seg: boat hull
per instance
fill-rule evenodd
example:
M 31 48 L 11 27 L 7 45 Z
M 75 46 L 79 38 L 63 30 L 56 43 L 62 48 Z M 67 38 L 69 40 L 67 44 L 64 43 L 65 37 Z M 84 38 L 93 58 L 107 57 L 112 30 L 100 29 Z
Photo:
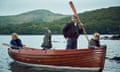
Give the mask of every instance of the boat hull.
M 62 72 L 66 72 L 67 69 L 67 72 L 99 72 L 100 68 L 101 67 L 78 67 L 64 66 L 59 66 L 47 65 L 35 64 L 25 63 L 17 61 L 16 62 L 18 63 L 26 66 L 30 66 L 31 68 L 31 66 L 37 68 L 41 68 L 49 71 L 53 70 L 51 71 L 56 70 Z
M 8 52 L 9 54 L 11 58 L 12 58 L 17 61 L 24 63 L 31 64 L 42 65 L 57 66 L 75 67 L 78 67 L 84 69 L 98 69 L 100 71 L 102 70 L 104 66 L 105 54 L 106 49 L 105 48 L 89 49 L 79 49 L 75 50 L 77 49 L 69 50 L 44 50 L 31 48 L 27 48 L 19 50 L 14 50 L 10 48 L 9 47 Z

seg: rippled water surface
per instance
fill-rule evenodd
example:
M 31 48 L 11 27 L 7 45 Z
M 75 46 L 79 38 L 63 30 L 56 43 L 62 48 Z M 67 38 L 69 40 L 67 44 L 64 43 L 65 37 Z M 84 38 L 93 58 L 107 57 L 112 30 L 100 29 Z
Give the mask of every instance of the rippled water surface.
M 10 39 L 11 41 L 11 36 L 9 35 L 0 35 L 0 72 L 82 72 L 78 70 L 66 69 L 57 69 L 38 67 L 27 66 L 17 63 L 10 58 L 8 54 L 7 49 L 8 47 L 2 45 L 2 43 L 9 43 Z M 120 60 L 115 60 L 112 58 L 116 57 L 120 57 L 120 40 L 101 40 L 101 42 L 100 40 L 101 44 L 106 44 L 107 46 L 107 52 L 106 56 L 105 65 L 103 72 L 120 72 Z M 26 46 L 36 48 L 41 48 L 40 46 L 43 40 L 43 35 L 21 35 L 19 36 L 22 41 Z M 66 43 L 66 42 L 63 36 L 61 35 L 53 35 L 52 38 L 53 49 L 65 49 Z M 87 40 L 86 40 L 84 35 L 81 35 L 78 40 L 78 48 L 87 48 L 88 43 Z M 90 38 L 93 36 L 89 35 L 89 39 Z M 112 36 L 110 35 L 105 35 L 106 36 Z M 101 35 L 101 36 L 105 36 L 103 35 Z

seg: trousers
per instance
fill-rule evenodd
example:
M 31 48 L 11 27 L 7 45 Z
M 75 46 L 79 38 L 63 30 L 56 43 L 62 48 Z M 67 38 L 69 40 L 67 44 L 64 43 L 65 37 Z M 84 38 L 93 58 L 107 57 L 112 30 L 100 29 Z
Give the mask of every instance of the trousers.
M 77 49 L 77 39 L 75 38 L 68 38 L 67 42 L 67 46 L 66 49 Z

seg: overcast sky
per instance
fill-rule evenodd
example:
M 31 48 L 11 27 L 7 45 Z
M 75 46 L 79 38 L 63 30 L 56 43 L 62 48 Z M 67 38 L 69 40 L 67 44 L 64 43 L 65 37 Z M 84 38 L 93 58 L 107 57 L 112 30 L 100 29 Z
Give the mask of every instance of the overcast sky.
M 90 10 L 93 10 L 102 8 L 106 8 L 114 6 L 120 6 L 120 0 L 0 0 L 0 16 L 7 15 L 14 15 L 29 11 L 39 9 L 46 9 L 51 11 L 55 13 L 68 14 L 73 14 L 73 13 L 69 5 L 69 1 L 73 1 L 74 4 L 76 8 L 78 13 Z

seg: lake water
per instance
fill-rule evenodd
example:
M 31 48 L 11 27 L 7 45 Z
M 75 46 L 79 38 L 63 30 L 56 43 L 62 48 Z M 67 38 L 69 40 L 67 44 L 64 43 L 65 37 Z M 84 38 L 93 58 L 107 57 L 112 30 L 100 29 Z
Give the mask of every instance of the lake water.
M 0 72 L 81 72 L 78 70 L 64 70 L 60 69 L 62 70 L 52 69 L 40 68 L 40 67 L 38 68 L 25 66 L 17 63 L 12 60 L 9 56 L 7 50 L 8 47 L 2 45 L 2 43 L 7 43 L 9 44 L 10 39 L 11 41 L 11 36 L 9 35 L 0 35 Z M 105 65 L 103 72 L 120 72 L 120 61 L 112 60 L 111 59 L 115 57 L 120 57 L 120 40 L 100 40 L 101 44 L 106 44 L 107 46 L 107 52 L 106 56 Z M 43 38 L 45 36 L 41 35 L 19 35 L 19 37 L 26 46 L 34 48 L 38 48 L 41 49 L 40 45 L 42 44 Z M 52 35 L 52 39 L 53 49 L 65 49 L 66 43 L 66 41 L 62 35 Z M 81 35 L 78 40 L 78 48 L 87 48 L 88 44 L 88 43 L 84 35 Z M 101 35 L 101 37 L 104 36 L 112 36 L 110 35 Z M 89 35 L 89 38 L 92 38 L 92 35 Z

